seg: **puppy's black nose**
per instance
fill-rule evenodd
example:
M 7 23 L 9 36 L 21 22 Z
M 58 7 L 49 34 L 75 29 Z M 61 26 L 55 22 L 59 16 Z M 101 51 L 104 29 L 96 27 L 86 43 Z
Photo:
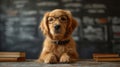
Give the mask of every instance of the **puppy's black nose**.
M 53 27 L 57 30 L 59 30 L 61 26 L 60 25 L 56 25 Z

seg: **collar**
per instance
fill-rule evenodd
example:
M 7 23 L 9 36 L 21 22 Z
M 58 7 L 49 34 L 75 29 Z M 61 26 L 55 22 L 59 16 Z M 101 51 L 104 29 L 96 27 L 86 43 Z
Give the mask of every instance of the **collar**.
M 57 45 L 64 45 L 68 43 L 69 43 L 70 40 L 64 40 L 62 41 L 58 40 L 54 40 L 51 42 Z

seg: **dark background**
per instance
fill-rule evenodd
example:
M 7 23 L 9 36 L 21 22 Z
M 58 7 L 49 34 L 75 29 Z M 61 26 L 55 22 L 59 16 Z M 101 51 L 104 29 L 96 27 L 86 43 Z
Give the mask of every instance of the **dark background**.
M 80 58 L 86 59 L 91 58 L 93 53 L 120 53 L 120 8 L 120 1 L 118 0 L 0 0 L 0 51 L 25 51 L 27 54 L 27 58 L 31 58 L 35 59 L 38 58 L 42 48 L 42 43 L 44 39 L 44 38 L 41 32 L 38 28 L 39 23 L 42 18 L 44 13 L 51 10 L 59 8 L 64 9 L 70 10 L 75 18 L 78 22 L 79 23 L 79 27 L 74 31 L 73 36 L 73 37 L 77 43 L 77 50 L 79 54 Z

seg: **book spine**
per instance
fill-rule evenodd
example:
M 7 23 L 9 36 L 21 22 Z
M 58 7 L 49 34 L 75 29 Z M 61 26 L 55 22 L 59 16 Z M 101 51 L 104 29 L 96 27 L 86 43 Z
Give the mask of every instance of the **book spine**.
M 111 58 L 96 58 L 95 61 L 104 62 L 113 62 L 114 61 L 115 62 L 120 61 L 120 60 L 119 56 L 118 58 L 113 58 L 115 57 Z
M 25 57 L 17 57 L 19 58 L 15 57 L 11 57 L 13 58 L 0 58 L 0 62 L 18 62 L 25 61 Z
M 93 58 L 102 57 L 119 57 L 119 54 L 93 54 Z
M 0 57 L 25 57 L 25 52 L 0 52 Z

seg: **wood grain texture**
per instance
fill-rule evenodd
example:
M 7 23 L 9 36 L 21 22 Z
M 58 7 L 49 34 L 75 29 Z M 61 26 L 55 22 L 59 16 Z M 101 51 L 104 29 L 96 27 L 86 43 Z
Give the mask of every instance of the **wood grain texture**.
M 36 60 L 28 60 L 28 59 L 24 62 L 0 62 L 0 67 L 120 67 L 120 62 L 98 62 L 91 60 L 81 60 L 76 62 L 76 63 L 62 64 L 48 64 L 33 62 Z

